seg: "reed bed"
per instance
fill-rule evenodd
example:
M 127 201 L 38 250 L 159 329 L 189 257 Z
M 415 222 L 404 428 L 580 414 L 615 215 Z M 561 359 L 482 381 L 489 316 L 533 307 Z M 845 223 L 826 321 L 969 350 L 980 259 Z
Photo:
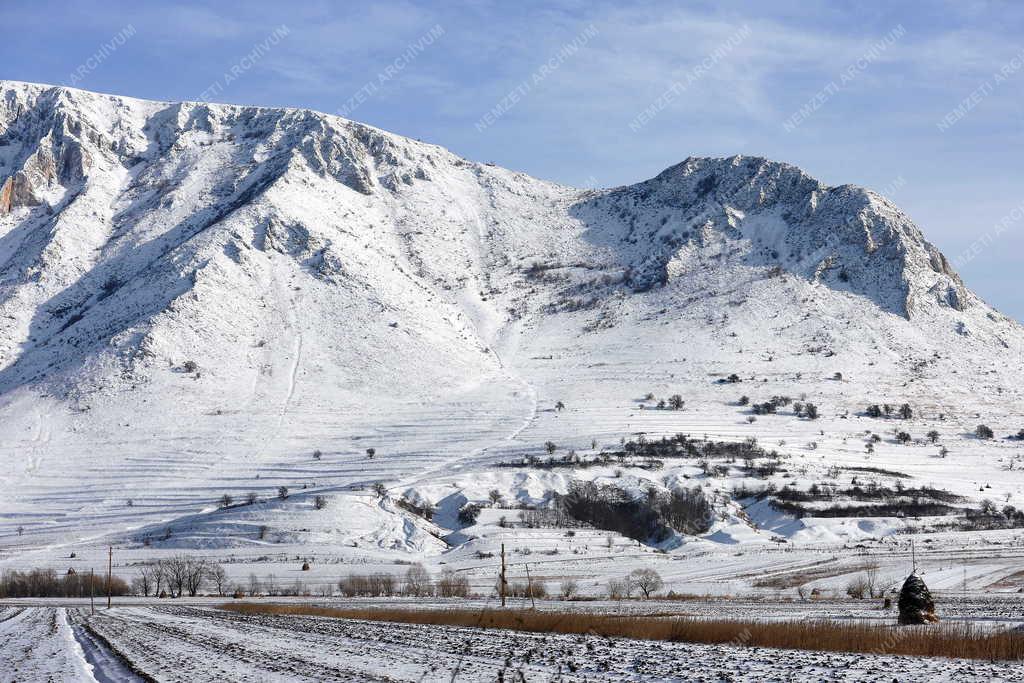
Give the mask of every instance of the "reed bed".
M 304 605 L 232 603 L 221 606 L 226 610 L 246 614 L 296 615 L 428 625 L 512 630 L 539 633 L 575 634 L 687 643 L 728 645 L 817 651 L 960 658 L 999 661 L 1024 660 L 1024 635 L 1013 631 L 983 629 L 965 622 L 915 627 L 823 620 L 778 621 L 726 620 L 671 616 L 624 616 L 593 614 L 566 611 L 431 609 L 363 608 L 334 608 Z

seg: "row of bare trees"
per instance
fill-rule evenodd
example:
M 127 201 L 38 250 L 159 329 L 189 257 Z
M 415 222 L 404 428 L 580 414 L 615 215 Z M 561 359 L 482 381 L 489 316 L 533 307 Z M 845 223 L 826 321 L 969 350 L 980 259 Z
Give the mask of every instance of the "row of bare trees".
M 161 597 L 180 597 L 186 593 L 193 598 L 205 587 L 213 588 L 221 597 L 226 594 L 229 587 L 227 574 L 223 567 L 206 559 L 188 556 L 175 556 L 144 565 L 139 569 L 138 576 L 132 581 L 132 588 L 136 594 L 147 597 L 151 595 Z
M 6 569 L 0 577 L 0 598 L 49 597 L 78 598 L 105 595 L 107 591 L 107 577 L 105 573 L 94 575 L 87 573 L 77 573 L 72 570 L 65 574 L 60 574 L 51 568 L 46 569 L 35 569 L 24 572 Z M 111 576 L 110 581 L 110 590 L 112 596 L 128 595 L 130 589 L 128 583 L 116 576 Z
M 392 574 L 381 572 L 369 574 L 353 574 L 342 578 L 338 584 L 341 594 L 347 597 L 388 597 L 397 596 L 420 597 L 470 597 L 470 586 L 468 577 L 446 567 L 435 580 L 423 565 L 415 564 L 410 566 L 401 579 Z M 607 593 L 612 600 L 628 599 L 635 595 L 648 599 L 665 587 L 664 581 L 658 572 L 649 568 L 637 568 L 624 578 L 610 580 Z M 549 596 L 548 588 L 542 581 L 529 580 L 510 583 L 506 586 L 506 594 L 510 597 L 543 599 Z M 562 599 L 573 600 L 579 595 L 579 585 L 574 579 L 568 578 L 560 584 L 558 594 Z M 501 591 L 497 585 L 494 590 Z
M 341 578 L 338 583 L 341 594 L 347 597 L 357 597 L 361 596 L 372 597 L 390 597 L 398 594 L 398 581 L 394 575 L 383 572 L 369 574 L 354 574 Z
M 648 599 L 655 593 L 664 588 L 664 581 L 658 572 L 649 568 L 637 568 L 622 579 L 611 579 L 608 584 L 608 595 L 610 599 L 615 600 L 630 599 L 635 592 L 642 594 L 644 599 Z
M 389 597 L 397 595 L 416 597 L 468 597 L 470 593 L 468 577 L 463 574 L 459 574 L 449 568 L 445 568 L 435 580 L 422 564 L 417 563 L 409 566 L 401 580 L 393 574 L 382 572 L 370 574 L 353 574 L 342 578 L 338 585 L 342 595 L 349 597 Z
M 248 586 L 230 582 L 223 566 L 205 558 L 180 555 L 142 564 L 130 584 L 114 575 L 110 581 L 111 594 L 178 598 L 187 595 L 193 598 L 201 592 L 214 592 L 218 595 L 310 595 L 305 583 L 297 579 L 293 588 L 280 588 L 273 573 L 260 580 L 255 574 L 250 575 Z M 471 589 L 468 576 L 447 567 L 434 577 L 421 563 L 409 565 L 403 575 L 382 572 L 349 575 L 340 579 L 337 586 L 344 597 L 390 597 L 394 596 L 456 598 L 470 597 Z M 106 594 L 108 577 L 101 575 L 77 574 L 72 570 L 60 575 L 53 569 L 35 569 L 25 572 L 7 570 L 0 574 L 0 598 L 39 597 L 85 597 Z M 611 599 L 625 599 L 636 593 L 648 598 L 665 586 L 661 578 L 653 569 L 639 568 L 622 579 L 609 581 L 608 592 Z M 523 598 L 546 598 L 550 594 L 544 582 L 529 580 L 523 583 L 510 583 L 505 587 L 507 596 Z M 564 599 L 577 598 L 579 587 L 574 579 L 565 579 L 559 588 L 558 595 Z M 878 568 L 868 568 L 866 586 L 850 594 L 874 594 Z M 325 584 L 318 589 L 326 596 L 334 593 L 331 584 Z

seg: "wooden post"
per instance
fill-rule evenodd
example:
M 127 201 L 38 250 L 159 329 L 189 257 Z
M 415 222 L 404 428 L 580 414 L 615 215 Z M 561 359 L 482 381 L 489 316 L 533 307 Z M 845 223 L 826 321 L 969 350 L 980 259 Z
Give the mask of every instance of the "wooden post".
M 112 568 L 112 545 L 108 549 L 108 567 L 107 582 L 106 586 L 107 590 L 107 608 L 111 609 L 111 590 Z
M 506 591 L 507 593 L 505 550 L 505 545 L 501 544 L 501 567 L 499 581 L 499 588 L 501 603 L 503 609 L 506 605 Z
M 528 579 L 528 590 L 530 594 L 532 608 L 535 612 L 536 607 L 535 604 L 534 591 L 532 581 L 532 579 L 529 568 L 528 563 L 524 563 Z
M 90 577 L 89 581 L 90 589 L 90 606 L 91 614 L 94 615 L 95 613 L 94 600 L 94 569 L 90 568 Z

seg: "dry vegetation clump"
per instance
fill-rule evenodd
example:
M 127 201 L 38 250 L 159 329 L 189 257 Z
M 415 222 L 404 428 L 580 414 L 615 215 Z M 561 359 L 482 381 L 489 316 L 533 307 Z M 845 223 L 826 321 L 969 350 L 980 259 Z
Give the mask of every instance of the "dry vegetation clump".
M 398 609 L 387 608 L 341 609 L 302 605 L 260 605 L 248 603 L 222 605 L 227 610 L 247 614 L 301 615 L 429 625 L 504 629 L 544 633 L 578 634 L 704 644 L 740 644 L 747 646 L 837 652 L 964 658 L 994 661 L 1024 659 L 1024 633 L 984 630 L 966 622 L 924 627 L 903 627 L 837 622 L 827 620 L 770 622 L 701 619 L 692 617 L 646 616 L 622 616 L 550 611 L 484 609 L 480 610 Z

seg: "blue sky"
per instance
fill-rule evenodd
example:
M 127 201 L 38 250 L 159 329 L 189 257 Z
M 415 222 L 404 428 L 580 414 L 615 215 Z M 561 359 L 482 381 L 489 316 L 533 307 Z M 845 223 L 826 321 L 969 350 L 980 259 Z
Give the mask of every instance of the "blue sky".
M 201 99 L 247 104 L 317 108 L 442 145 L 464 156 L 574 185 L 609 186 L 640 181 L 691 155 L 759 155 L 794 163 L 828 184 L 855 183 L 881 191 L 903 208 L 953 261 L 974 291 L 1008 314 L 1024 320 L 1021 268 L 1024 249 L 1024 189 L 1020 182 L 1024 91 L 1024 3 L 962 0 L 955 2 L 577 2 L 343 2 L 280 0 L 161 2 L 9 0 L 0 4 L 6 29 L 0 49 L 0 78 L 71 85 L 97 91 L 164 100 Z

